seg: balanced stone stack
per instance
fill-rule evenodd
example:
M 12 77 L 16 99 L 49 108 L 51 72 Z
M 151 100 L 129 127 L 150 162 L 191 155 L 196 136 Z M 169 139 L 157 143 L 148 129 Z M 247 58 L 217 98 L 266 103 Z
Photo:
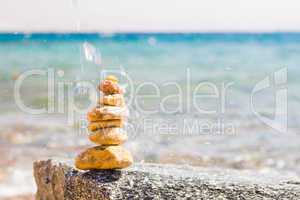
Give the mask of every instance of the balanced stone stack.
M 109 76 L 99 84 L 99 90 L 104 94 L 100 96 L 100 100 L 95 108 L 88 112 L 87 116 L 89 123 L 88 128 L 90 132 L 89 139 L 92 142 L 98 145 L 84 151 L 77 156 L 75 160 L 75 166 L 79 169 L 85 170 L 98 169 L 119 169 L 128 167 L 133 163 L 133 159 L 129 151 L 121 146 L 127 139 L 126 131 L 123 129 L 125 120 L 128 116 L 128 110 L 125 104 L 123 93 L 124 93 L 123 89 L 118 84 L 118 79 L 114 76 Z

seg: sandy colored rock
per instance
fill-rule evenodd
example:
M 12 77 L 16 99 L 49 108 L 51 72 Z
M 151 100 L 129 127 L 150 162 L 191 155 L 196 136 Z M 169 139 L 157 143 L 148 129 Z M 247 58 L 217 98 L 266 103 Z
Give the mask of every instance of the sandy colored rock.
M 108 94 L 123 94 L 124 92 L 123 88 L 120 87 L 116 82 L 109 80 L 103 80 L 100 84 L 98 88 L 101 91 L 105 94 L 107 95 Z
M 85 170 L 94 169 L 118 169 L 125 168 L 129 166 L 133 163 L 133 159 L 129 151 L 126 150 L 126 149 L 121 146 L 97 146 L 88 149 L 78 155 L 75 160 L 75 166 L 79 169 Z
M 95 132 L 93 132 L 89 135 L 89 139 L 90 141 L 100 145 L 119 145 L 125 142 L 127 139 L 128 138 L 126 133 L 123 129 L 117 128 L 106 128 L 104 129 L 100 129 Z
M 88 127 L 89 131 L 95 131 L 99 129 L 105 128 L 118 127 L 123 127 L 124 125 L 124 120 L 116 119 L 114 120 L 110 120 L 98 121 L 89 123 Z
M 116 106 L 123 107 L 125 104 L 124 96 L 121 94 L 114 94 L 110 95 L 104 95 L 100 96 L 100 98 L 99 102 L 101 105 L 105 105 Z
M 109 120 L 117 120 L 122 118 L 120 116 L 110 115 L 102 115 L 98 114 L 95 110 L 97 108 L 93 109 L 93 111 L 88 112 L 87 115 L 87 120 L 90 122 L 104 121 Z
M 220 168 L 214 168 L 193 167 L 186 165 L 167 165 L 143 163 L 135 163 L 132 167 L 122 170 L 104 170 L 78 171 L 68 164 L 68 160 L 64 162 L 52 161 L 36 161 L 34 164 L 34 172 L 37 185 L 37 196 L 36 200 L 96 200 L 107 199 L 114 200 L 153 199 L 163 199 L 167 200 L 176 199 L 181 199 L 226 200 L 300 200 L 300 183 L 299 176 L 288 172 L 272 170 L 235 170 Z
M 119 81 L 117 77 L 113 75 L 109 75 L 104 79 L 106 80 L 110 80 L 116 83 L 118 83 L 118 81 Z
M 119 119 L 123 119 L 128 117 L 128 109 L 125 107 L 108 106 L 105 106 L 101 107 L 97 107 L 95 108 L 87 114 L 87 119 L 91 122 L 93 122 L 105 120 Z

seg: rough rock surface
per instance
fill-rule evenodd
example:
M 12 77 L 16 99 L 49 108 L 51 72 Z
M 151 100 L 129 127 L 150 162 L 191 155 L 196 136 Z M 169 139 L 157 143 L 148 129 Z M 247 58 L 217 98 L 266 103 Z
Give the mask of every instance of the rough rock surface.
M 290 174 L 284 174 L 273 171 L 262 172 L 199 168 L 184 166 L 168 165 L 146 164 L 136 164 L 131 168 L 124 170 L 111 170 L 79 171 L 71 167 L 66 163 L 61 163 L 50 160 L 45 161 L 38 161 L 34 163 L 34 174 L 37 185 L 37 189 L 36 200 L 91 200 L 114 199 L 252 199 L 300 199 L 300 179 Z

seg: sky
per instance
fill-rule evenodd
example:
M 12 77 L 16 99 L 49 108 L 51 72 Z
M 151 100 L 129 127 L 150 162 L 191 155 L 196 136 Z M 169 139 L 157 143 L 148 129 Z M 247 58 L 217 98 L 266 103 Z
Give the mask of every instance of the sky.
M 109 32 L 236 32 L 261 32 L 284 31 L 300 31 L 300 0 L 105 0 L 0 0 L 0 31 L 3 32 Z

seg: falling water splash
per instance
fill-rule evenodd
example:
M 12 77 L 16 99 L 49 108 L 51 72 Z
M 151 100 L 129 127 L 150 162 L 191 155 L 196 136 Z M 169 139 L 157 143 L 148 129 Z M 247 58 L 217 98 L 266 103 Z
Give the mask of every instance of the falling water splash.
M 79 45 L 80 61 L 80 71 L 82 75 L 84 72 L 84 62 L 88 61 L 100 67 L 101 65 L 101 55 L 95 47 L 91 44 L 87 42 L 83 42 L 85 43 Z M 71 0 L 71 5 L 72 9 L 74 9 L 76 17 L 76 32 L 79 33 L 80 33 L 81 29 L 80 12 L 80 0 Z
M 89 92 L 89 83 L 87 83 L 91 81 L 85 81 L 84 77 L 80 77 L 85 74 L 84 71 L 84 67 L 89 65 L 88 64 L 88 63 L 92 63 L 92 64 L 97 66 L 97 68 L 101 67 L 101 55 L 99 51 L 91 44 L 87 42 L 83 42 L 85 43 L 81 44 L 80 49 L 81 72 L 78 81 L 78 77 L 74 90 L 75 98 L 80 99 L 88 97 L 85 95 L 89 94 L 88 99 L 92 102 L 96 102 L 97 98 L 97 94 Z
M 76 28 L 76 32 L 79 33 L 80 33 L 81 28 L 80 13 L 80 1 L 78 0 L 71 0 L 71 6 L 73 10 L 74 8 L 75 13 L 75 17 L 76 23 L 75 21 Z M 82 56 L 82 52 L 81 43 L 79 46 L 79 50 L 80 58 L 79 56 L 80 62 L 80 74 L 84 74 L 83 73 L 84 71 L 84 67 L 82 58 L 81 54 Z M 80 80 L 81 79 L 81 75 L 75 79 L 79 80 L 78 79 Z
M 75 10 L 76 14 L 76 29 L 78 33 L 80 30 L 81 23 L 80 22 L 80 15 L 79 4 L 79 0 L 71 0 L 71 7 Z
M 93 63 L 97 65 L 97 66 L 101 66 L 101 55 L 99 51 L 91 44 L 87 42 L 84 42 L 82 46 L 82 51 L 84 54 L 85 60 Z
M 100 72 L 101 73 L 102 73 L 104 69 L 102 65 L 101 53 L 99 52 L 97 48 L 90 43 L 86 41 L 85 42 L 79 45 L 80 61 L 80 72 L 76 78 L 75 94 L 79 99 L 82 94 L 83 96 L 82 91 L 86 91 L 85 90 L 86 85 L 81 81 L 84 80 L 83 74 L 84 76 L 84 71 L 88 63 L 93 63 L 91 64 L 96 65 Z M 76 29 L 77 33 L 80 33 L 81 29 L 80 12 L 80 0 L 71 0 L 72 10 L 73 8 L 76 16 Z M 117 70 L 119 74 L 120 75 L 124 77 L 125 77 L 127 73 L 126 73 L 125 69 L 121 66 L 119 66 Z M 125 81 L 121 85 L 125 90 L 128 86 L 128 83 Z
M 90 92 L 89 88 L 90 86 L 90 80 L 87 80 L 87 77 L 85 77 L 85 71 L 87 67 L 91 64 L 94 66 L 96 65 L 101 71 L 101 55 L 99 51 L 91 44 L 86 41 L 84 42 L 79 42 L 78 46 L 79 54 L 79 59 L 80 69 L 75 78 L 75 85 L 73 89 L 73 94 L 76 101 L 77 106 L 84 108 L 88 105 L 87 102 L 93 102 L 97 99 L 97 95 L 93 92 Z M 76 33 L 80 33 L 81 29 L 80 10 L 80 0 L 71 0 L 71 6 L 74 12 L 75 17 Z M 75 125 L 78 120 L 81 120 L 82 116 L 77 116 L 80 118 L 75 117 L 73 121 Z

